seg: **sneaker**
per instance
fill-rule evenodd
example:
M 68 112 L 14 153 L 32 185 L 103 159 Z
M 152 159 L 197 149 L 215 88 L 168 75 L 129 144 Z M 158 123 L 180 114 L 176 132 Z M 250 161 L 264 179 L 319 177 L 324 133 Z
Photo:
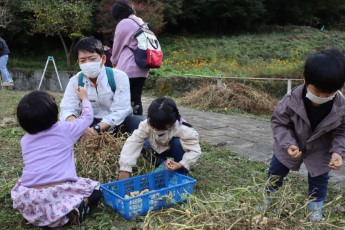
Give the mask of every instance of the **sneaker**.
M 21 225 L 21 229 L 34 229 L 35 227 L 35 226 L 31 224 L 24 218 L 22 218 Z
M 1 86 L 13 86 L 14 85 L 13 81 L 9 81 L 11 82 L 5 82 L 1 83 Z
M 167 162 L 165 161 L 163 162 L 159 165 L 159 166 L 155 168 L 153 172 L 157 172 L 161 171 L 166 170 L 165 163 Z

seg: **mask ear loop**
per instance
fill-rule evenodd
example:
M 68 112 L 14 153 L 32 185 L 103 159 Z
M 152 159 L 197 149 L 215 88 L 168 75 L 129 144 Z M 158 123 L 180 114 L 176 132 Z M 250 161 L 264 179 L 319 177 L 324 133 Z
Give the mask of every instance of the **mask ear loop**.
M 105 63 L 103 60 L 104 55 L 101 56 L 100 64 L 100 68 L 103 68 L 104 67 L 104 63 Z

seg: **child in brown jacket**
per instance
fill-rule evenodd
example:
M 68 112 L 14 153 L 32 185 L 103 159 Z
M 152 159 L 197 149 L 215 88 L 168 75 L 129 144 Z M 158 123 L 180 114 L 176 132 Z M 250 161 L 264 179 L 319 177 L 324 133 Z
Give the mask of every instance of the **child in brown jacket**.
M 330 170 L 337 170 L 342 166 L 345 153 L 345 100 L 343 96 L 339 91 L 343 86 L 345 79 L 345 56 L 339 51 L 335 49 L 327 49 L 312 55 L 307 59 L 304 68 L 304 84 L 298 86 L 282 98 L 278 104 L 272 116 L 271 123 L 275 143 L 273 149 L 274 154 L 269 167 L 268 175 L 271 182 L 268 190 L 272 192 L 282 186 L 284 177 L 288 174 L 290 170 L 298 170 L 303 162 L 308 170 L 308 181 L 309 187 L 308 191 L 310 199 L 308 206 L 311 212 L 309 219 L 313 222 L 322 220 L 322 208 L 325 197 L 326 197 Z

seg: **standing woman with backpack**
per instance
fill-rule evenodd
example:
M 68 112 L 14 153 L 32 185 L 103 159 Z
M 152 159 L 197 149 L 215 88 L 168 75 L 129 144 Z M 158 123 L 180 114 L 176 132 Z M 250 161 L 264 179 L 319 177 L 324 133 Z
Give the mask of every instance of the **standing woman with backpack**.
M 131 103 L 133 107 L 133 113 L 136 115 L 142 115 L 143 111 L 141 98 L 143 86 L 145 81 L 148 76 L 150 68 L 141 68 L 136 64 L 134 55 L 132 51 L 134 49 L 137 47 L 137 40 L 132 36 L 137 32 L 140 27 L 139 25 L 147 26 L 142 19 L 136 16 L 136 12 L 132 4 L 127 0 L 116 0 L 112 8 L 112 16 L 116 24 L 112 53 L 111 61 L 114 67 L 125 72 L 129 78 L 130 85 Z

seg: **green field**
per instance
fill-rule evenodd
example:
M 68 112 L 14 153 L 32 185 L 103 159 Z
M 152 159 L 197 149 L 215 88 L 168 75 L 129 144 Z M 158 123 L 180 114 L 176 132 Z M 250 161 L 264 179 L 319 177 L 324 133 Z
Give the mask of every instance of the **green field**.
M 126 221 L 107 207 L 101 205 L 98 210 L 87 218 L 79 229 L 143 229 L 143 226 L 150 226 L 150 229 L 333 229 L 345 229 L 345 193 L 331 184 L 328 196 L 325 202 L 324 214 L 325 220 L 320 223 L 313 224 L 308 221 L 308 211 L 306 207 L 307 198 L 305 192 L 307 188 L 307 182 L 296 173 L 290 174 L 284 188 L 275 194 L 274 206 L 265 212 L 259 211 L 254 207 L 261 203 L 265 198 L 264 186 L 266 182 L 267 167 L 265 163 L 252 162 L 243 158 L 220 147 L 211 146 L 206 143 L 202 143 L 203 156 L 191 170 L 191 176 L 197 180 L 195 192 L 188 202 L 156 212 L 149 213 L 146 217 L 139 217 L 130 221 Z M 208 75 L 214 75 L 221 74 L 225 77 L 301 77 L 301 70 L 305 59 L 308 54 L 324 48 L 334 47 L 343 50 L 345 46 L 345 32 L 335 31 L 320 31 L 312 28 L 302 27 L 292 27 L 288 28 L 276 28 L 268 33 L 264 31 L 260 34 L 210 37 L 196 35 L 191 37 L 171 36 L 164 36 L 160 38 L 165 56 L 163 66 L 151 72 L 152 77 L 184 76 L 185 74 Z M 0 229 L 21 229 L 20 223 L 21 217 L 19 213 L 12 209 L 12 202 L 10 198 L 10 191 L 21 174 L 22 162 L 19 141 L 23 133 L 15 120 L 3 125 L 5 119 L 15 118 L 15 107 L 23 95 L 28 92 L 0 90 L 0 174 Z M 9 69 L 43 69 L 47 56 L 53 54 L 57 63 L 59 70 L 63 70 L 66 66 L 62 52 L 58 50 L 44 50 L 40 54 L 32 53 L 25 55 L 17 53 L 11 54 Z M 60 93 L 54 93 L 58 101 L 62 98 Z M 258 215 L 264 216 L 268 219 L 258 219 Z M 74 65 L 73 69 L 77 72 L 78 66 Z
M 344 209 L 345 205 L 345 194 L 331 184 L 324 211 L 325 221 L 313 224 L 308 221 L 308 211 L 306 207 L 307 199 L 305 192 L 307 188 L 307 182 L 296 173 L 292 173 L 288 178 L 284 187 L 274 195 L 274 205 L 265 212 L 258 211 L 255 207 L 265 199 L 264 186 L 266 182 L 267 164 L 249 161 L 220 147 L 216 147 L 203 143 L 202 148 L 203 155 L 196 165 L 192 168 L 190 176 L 196 179 L 197 183 L 193 195 L 188 202 L 154 212 L 150 212 L 147 216 L 140 217 L 127 221 L 122 218 L 108 207 L 101 205 L 97 211 L 87 217 L 86 221 L 81 225 L 80 229 L 111 229 L 116 230 L 127 229 L 269 229 L 343 229 L 345 225 Z M 22 163 L 19 141 L 24 133 L 15 120 L 5 123 L 6 119 L 15 117 L 15 108 L 21 97 L 28 92 L 0 90 L 0 108 L 7 108 L 0 111 L 0 121 L 1 125 L 0 134 L 0 170 L 1 174 L 0 183 L 0 229 L 22 229 L 20 223 L 22 219 L 20 214 L 12 208 L 12 202 L 10 196 L 10 192 L 15 183 L 21 175 Z M 52 92 L 59 102 L 61 98 L 61 93 Z M 260 214 L 266 218 L 260 219 Z M 66 229 L 73 229 L 71 226 Z M 142 226 L 151 226 L 146 228 Z
M 321 49 L 333 47 L 331 48 L 345 49 L 345 32 L 332 30 L 321 31 L 310 27 L 274 27 L 258 34 L 247 34 L 228 36 L 205 36 L 197 35 L 185 37 L 186 36 L 162 35 L 159 37 L 164 54 L 164 59 L 162 67 L 152 71 L 152 76 L 162 77 L 179 76 L 186 74 L 209 75 L 214 75 L 221 74 L 225 77 L 278 77 L 300 77 L 302 65 L 307 55 Z M 23 54 L 17 53 L 12 53 L 10 60 L 9 67 L 15 69 L 43 69 L 47 56 L 53 55 L 60 71 L 66 69 L 65 57 L 61 47 L 55 50 L 41 50 L 38 52 L 28 52 Z M 74 71 L 78 70 L 78 66 L 72 61 Z M 60 43 L 55 46 L 60 47 Z

